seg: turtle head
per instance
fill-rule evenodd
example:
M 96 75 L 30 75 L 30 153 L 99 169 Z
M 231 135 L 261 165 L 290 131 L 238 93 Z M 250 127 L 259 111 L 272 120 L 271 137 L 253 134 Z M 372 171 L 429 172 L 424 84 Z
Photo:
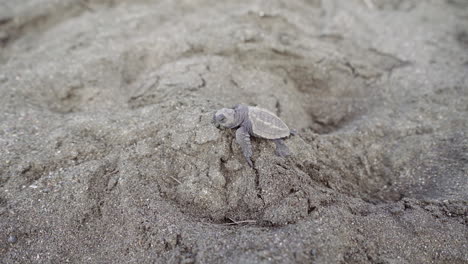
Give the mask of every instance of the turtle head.
M 216 126 L 218 128 L 222 127 L 227 128 L 233 128 L 239 125 L 237 119 L 236 120 L 235 110 L 226 108 L 224 108 L 219 110 L 214 114 L 213 118 L 213 122 Z

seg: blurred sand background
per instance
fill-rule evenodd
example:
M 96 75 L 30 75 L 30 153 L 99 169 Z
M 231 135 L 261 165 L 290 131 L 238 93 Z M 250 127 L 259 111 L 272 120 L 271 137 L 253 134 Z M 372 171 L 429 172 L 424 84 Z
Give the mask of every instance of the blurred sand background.
M 360 0 L 222 1 L 24 0 L 18 1 L 0 0 L 0 263 L 464 263 L 468 261 L 468 0 Z M 286 159 L 274 155 L 274 143 L 259 139 L 253 140 L 255 169 L 248 167 L 234 139 L 234 131 L 216 129 L 210 122 L 214 110 L 241 102 L 268 108 L 301 133 L 286 141 L 294 155 Z

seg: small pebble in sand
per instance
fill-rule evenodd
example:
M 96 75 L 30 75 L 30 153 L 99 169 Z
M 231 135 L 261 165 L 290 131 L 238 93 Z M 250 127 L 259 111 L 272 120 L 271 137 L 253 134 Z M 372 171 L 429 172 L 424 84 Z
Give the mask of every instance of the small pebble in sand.
M 10 235 L 8 238 L 8 242 L 11 243 L 16 243 L 17 241 L 17 237 L 13 235 Z

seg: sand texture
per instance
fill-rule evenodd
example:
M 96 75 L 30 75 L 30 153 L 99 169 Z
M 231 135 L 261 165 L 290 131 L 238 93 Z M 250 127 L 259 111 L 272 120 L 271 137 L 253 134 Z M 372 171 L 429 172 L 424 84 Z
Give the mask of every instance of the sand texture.
M 376 263 L 385 264 L 424 263 L 468 263 L 468 0 L 341 0 L 235 1 L 183 0 L 177 1 L 121 0 L 0 0 L 0 263 Z M 285 159 L 274 155 L 274 142 L 253 138 L 253 169 L 247 165 L 235 140 L 235 130 L 218 130 L 211 122 L 215 110 L 241 103 L 268 108 L 300 134 L 285 140 L 293 155 Z

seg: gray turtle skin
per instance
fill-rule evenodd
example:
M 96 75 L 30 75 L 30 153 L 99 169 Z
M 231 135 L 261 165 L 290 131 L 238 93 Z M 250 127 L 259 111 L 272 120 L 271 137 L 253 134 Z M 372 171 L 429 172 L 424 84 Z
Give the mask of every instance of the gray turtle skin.
M 236 129 L 236 141 L 240 146 L 244 156 L 250 166 L 254 167 L 251 158 L 253 154 L 252 151 L 252 147 L 250 138 L 251 136 L 273 140 L 276 145 L 276 149 L 275 153 L 279 156 L 283 157 L 287 156 L 291 153 L 283 140 L 285 138 L 295 134 L 295 132 L 289 129 L 287 125 L 278 117 L 273 113 L 265 109 L 246 105 L 244 104 L 239 104 L 232 108 L 223 108 L 214 113 L 213 122 L 218 128 L 227 128 Z

